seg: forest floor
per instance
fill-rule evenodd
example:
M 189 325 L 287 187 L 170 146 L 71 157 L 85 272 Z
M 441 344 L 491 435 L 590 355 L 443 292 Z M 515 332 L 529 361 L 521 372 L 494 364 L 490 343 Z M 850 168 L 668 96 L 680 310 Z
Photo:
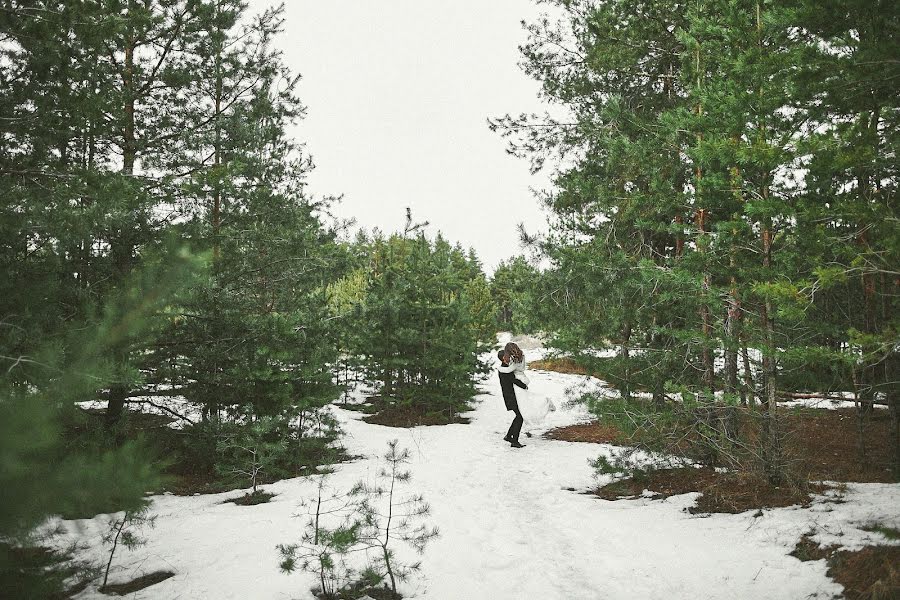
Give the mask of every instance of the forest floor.
M 139 441 L 161 462 L 163 481 L 156 493 L 170 493 L 182 495 L 212 494 L 231 491 L 241 487 L 247 481 L 245 476 L 227 476 L 216 472 L 211 458 L 216 448 L 203 433 L 189 432 L 185 423 L 179 423 L 169 415 L 156 412 L 143 412 L 126 406 L 118 430 L 122 440 Z M 320 438 L 309 437 L 302 440 L 302 448 L 298 447 L 298 452 L 302 457 L 302 463 L 286 464 L 279 465 L 277 473 L 261 472 L 257 478 L 261 484 L 269 484 L 284 478 L 283 473 L 299 476 L 309 476 L 320 472 L 332 464 L 351 460 L 342 447 L 333 447 Z M 88 437 L 86 432 L 102 430 L 101 424 L 105 416 L 105 408 L 99 403 L 92 402 L 83 404 L 81 413 L 71 422 L 67 424 L 65 433 L 73 444 L 80 438 Z M 172 402 L 177 406 L 180 399 Z
M 687 510 L 692 513 L 733 513 L 796 505 L 810 507 L 822 493 L 834 492 L 832 502 L 841 502 L 846 482 L 890 483 L 896 481 L 892 469 L 891 417 L 887 410 L 875 410 L 864 419 L 864 455 L 860 447 L 858 411 L 848 408 L 813 408 L 795 407 L 779 407 L 778 421 L 784 433 L 784 454 L 788 458 L 793 479 L 780 485 L 772 485 L 762 473 L 745 472 L 737 473 L 722 469 L 685 467 L 638 471 L 633 475 L 597 487 L 593 493 L 607 500 L 620 500 L 640 497 L 658 499 L 694 492 L 699 493 L 695 505 Z M 845 550 L 838 544 L 822 547 L 806 533 L 798 542 L 791 554 L 801 560 L 824 560 L 828 566 L 828 576 L 845 586 L 844 597 L 854 599 L 900 598 L 900 546 L 874 545 L 851 551 Z M 637 441 L 610 422 L 591 421 L 548 430 L 544 435 L 548 439 L 626 447 L 633 446 Z M 585 373 L 577 365 L 563 359 L 538 363 L 543 369 L 567 373 Z M 881 530 L 889 540 L 900 540 L 900 531 L 891 527 L 873 526 L 873 530 Z M 753 427 L 751 422 L 743 422 L 741 427 Z
M 779 423 L 785 433 L 785 454 L 791 462 L 793 471 L 802 474 L 810 481 L 869 482 L 891 483 L 895 481 L 891 467 L 892 451 L 890 435 L 891 419 L 887 410 L 874 410 L 864 426 L 865 462 L 860 457 L 855 409 L 843 409 L 779 408 Z M 563 441 L 610 444 L 621 446 L 633 445 L 626 434 L 612 424 L 592 421 L 554 429 L 547 432 L 546 437 Z
M 368 396 L 361 402 L 341 407 L 351 410 L 357 410 L 367 415 L 362 420 L 368 423 L 393 427 L 437 426 L 451 424 L 466 424 L 470 422 L 469 418 L 462 416 L 454 409 L 435 411 L 426 405 L 407 402 L 390 401 L 380 396 Z
M 799 598 L 831 599 L 845 592 L 831 558 L 814 558 L 818 549 L 828 549 L 844 563 L 861 562 L 854 574 L 884 567 L 883 547 L 896 554 L 900 541 L 890 537 L 900 528 L 900 484 L 853 482 L 813 491 L 808 501 L 781 507 L 746 510 L 735 514 L 699 512 L 700 492 L 677 490 L 663 499 L 644 489 L 627 500 L 607 500 L 594 492 L 615 478 L 596 475 L 589 462 L 616 449 L 609 443 L 577 443 L 544 437 L 548 430 L 591 422 L 585 407 L 564 403 L 567 389 L 592 390 L 603 384 L 588 376 L 534 371 L 529 393 L 553 399 L 559 407 L 539 426 L 531 426 L 523 448 L 515 450 L 501 440 L 512 416 L 504 407 L 496 377 L 487 378 L 466 424 L 402 428 L 367 423 L 362 412 L 334 408 L 345 431 L 346 452 L 357 459 L 336 465 L 326 481 L 329 490 L 348 491 L 359 480 L 372 482 L 380 471 L 387 442 L 396 439 L 411 452 L 411 481 L 401 487 L 431 503 L 429 522 L 441 531 L 421 557 L 401 544 L 396 547 L 398 561 L 421 561 L 421 572 L 400 585 L 406 599 L 434 600 L 539 598 L 543 600 L 613 600 L 626 598 L 788 600 Z M 308 501 L 316 496 L 318 476 L 286 479 L 263 487 L 274 498 L 250 507 L 222 501 L 241 496 L 245 491 L 185 496 L 166 493 L 152 496 L 151 513 L 157 516 L 155 528 L 143 532 L 147 545 L 117 551 L 110 581 L 117 585 L 157 571 L 172 571 L 176 575 L 128 596 L 137 600 L 184 598 L 311 600 L 315 577 L 309 573 L 280 574 L 277 544 L 299 543 L 308 515 Z M 59 523 L 68 533 L 59 541 L 80 543 L 79 557 L 105 563 L 108 556 L 101 541 L 108 515 Z M 93 584 L 75 597 L 86 600 L 106 597 Z M 362 565 L 366 557 L 360 552 L 350 558 Z

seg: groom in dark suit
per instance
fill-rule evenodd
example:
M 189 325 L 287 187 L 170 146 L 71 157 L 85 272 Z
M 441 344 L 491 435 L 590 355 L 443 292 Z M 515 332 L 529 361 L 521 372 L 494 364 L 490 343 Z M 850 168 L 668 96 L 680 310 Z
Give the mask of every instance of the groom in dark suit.
M 527 385 L 523 383 L 516 378 L 514 373 L 505 373 L 501 371 L 499 375 L 502 393 L 507 410 L 515 412 L 515 416 L 506 435 L 503 439 L 509 442 L 513 448 L 521 448 L 525 446 L 520 443 L 518 439 L 524 420 L 518 406 L 514 385 L 527 390 Z M 502 350 L 497 354 L 503 366 L 509 366 L 509 354 Z

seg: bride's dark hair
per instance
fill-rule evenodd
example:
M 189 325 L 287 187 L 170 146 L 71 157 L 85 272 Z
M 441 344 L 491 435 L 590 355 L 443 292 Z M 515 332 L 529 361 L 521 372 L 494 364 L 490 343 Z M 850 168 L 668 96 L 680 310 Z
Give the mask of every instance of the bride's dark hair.
M 524 354 L 517 344 L 513 342 L 508 342 L 505 346 L 505 352 L 509 354 L 511 361 L 521 363 L 524 361 Z

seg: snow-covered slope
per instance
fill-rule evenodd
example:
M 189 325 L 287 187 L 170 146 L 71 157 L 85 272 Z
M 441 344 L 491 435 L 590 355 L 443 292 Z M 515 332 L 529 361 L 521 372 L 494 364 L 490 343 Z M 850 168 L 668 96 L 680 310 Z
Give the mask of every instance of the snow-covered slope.
M 842 589 L 826 577 L 824 561 L 802 562 L 788 555 L 801 535 L 813 528 L 844 542 L 860 543 L 869 535 L 858 528 L 873 521 L 900 528 L 900 485 L 849 484 L 844 504 L 817 502 L 811 509 L 789 508 L 737 515 L 691 516 L 684 509 L 693 503 L 694 493 L 653 502 L 645 499 L 609 502 L 579 492 L 597 485 L 588 462 L 608 447 L 525 437 L 526 448 L 515 450 L 501 440 L 513 413 L 506 413 L 495 376 L 485 382 L 470 424 L 397 429 L 362 423 L 359 413 L 336 410 L 346 429 L 349 452 L 366 458 L 339 466 L 329 485 L 345 490 L 361 478 L 374 478 L 388 439 L 412 450 L 410 491 L 423 494 L 433 509 L 429 522 L 439 527 L 442 535 L 427 547 L 419 577 L 401 585 L 405 597 L 425 600 L 616 599 L 766 599 L 831 598 Z M 315 494 L 315 481 L 298 478 L 265 487 L 278 495 L 268 504 L 246 507 L 220 503 L 239 492 L 196 497 L 154 496 L 152 511 L 158 516 L 156 528 L 148 532 L 148 545 L 117 554 L 115 581 L 127 581 L 143 573 L 166 568 L 177 576 L 129 596 L 138 599 L 308 599 L 315 579 L 306 573 L 280 574 L 275 544 L 298 542 L 305 520 L 299 502 Z M 532 371 L 532 392 L 552 397 L 561 409 L 549 415 L 548 427 L 586 419 L 583 409 L 563 405 L 565 388 L 586 381 L 586 377 Z M 90 546 L 84 553 L 100 560 L 102 515 L 90 521 L 66 522 L 72 536 Z M 78 598 L 107 598 L 91 587 Z

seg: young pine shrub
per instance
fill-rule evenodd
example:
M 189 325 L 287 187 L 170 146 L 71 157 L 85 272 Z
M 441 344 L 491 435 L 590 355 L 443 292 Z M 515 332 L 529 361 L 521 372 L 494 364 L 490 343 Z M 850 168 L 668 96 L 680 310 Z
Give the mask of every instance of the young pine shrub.
M 287 447 L 283 440 L 279 439 L 276 432 L 278 424 L 277 420 L 271 417 L 263 417 L 221 435 L 216 445 L 217 455 L 215 470 L 221 476 L 237 478 L 248 483 L 252 489 L 250 496 L 255 498 L 261 494 L 259 487 L 263 474 L 269 471 L 287 453 Z
M 316 575 L 320 588 L 312 590 L 314 594 L 323 600 L 336 600 L 345 589 L 355 583 L 356 572 L 348 563 L 348 555 L 358 546 L 361 523 L 358 517 L 358 499 L 347 494 L 339 494 L 326 488 L 327 474 L 319 478 L 316 497 L 302 505 L 308 508 L 308 518 L 299 544 L 279 544 L 277 548 L 281 556 L 280 568 L 283 573 L 291 573 L 299 569 Z M 339 525 L 332 527 L 326 526 L 326 522 L 337 519 Z
M 309 517 L 299 544 L 278 545 L 281 572 L 290 573 L 299 569 L 316 575 L 320 585 L 313 592 L 323 600 L 356 598 L 383 584 L 391 598 L 400 599 L 396 582 L 404 580 L 420 568 L 420 562 L 408 564 L 400 560 L 394 552 L 397 541 L 405 542 L 421 555 L 428 542 L 438 535 L 438 530 L 421 522 L 430 512 L 421 495 L 401 494 L 399 488 L 410 481 L 411 475 L 403 466 L 409 462 L 410 452 L 406 449 L 398 450 L 397 440 L 392 440 L 383 458 L 385 463 L 374 484 L 359 482 L 346 494 L 337 494 L 326 490 L 326 476 L 320 478 L 316 497 L 306 502 Z M 350 563 L 349 556 L 357 551 L 375 555 L 372 563 L 357 571 Z
M 140 535 L 145 528 L 154 528 L 156 517 L 149 514 L 149 507 L 145 506 L 137 510 L 124 512 L 121 517 L 115 516 L 109 518 L 107 530 L 102 538 L 103 544 L 110 547 L 109 557 L 104 572 L 103 582 L 100 588 L 101 592 L 107 586 L 108 580 L 114 557 L 120 544 L 130 551 L 145 544 L 147 540 Z
M 359 541 L 366 549 L 375 550 L 376 556 L 373 567 L 382 574 L 390 585 L 391 597 L 397 599 L 401 597 L 397 591 L 397 582 L 405 580 L 420 569 L 421 562 L 407 564 L 398 559 L 394 551 L 394 540 L 406 542 L 421 556 L 427 543 L 439 535 L 437 527 L 430 527 L 421 521 L 430 514 L 430 508 L 421 495 L 400 495 L 399 486 L 410 482 L 411 473 L 403 467 L 409 463 L 410 454 L 407 448 L 399 452 L 396 439 L 388 442 L 388 450 L 383 456 L 385 467 L 380 471 L 377 482 L 372 486 L 360 481 L 349 494 L 362 499 L 359 505 L 362 526 L 359 531 Z

